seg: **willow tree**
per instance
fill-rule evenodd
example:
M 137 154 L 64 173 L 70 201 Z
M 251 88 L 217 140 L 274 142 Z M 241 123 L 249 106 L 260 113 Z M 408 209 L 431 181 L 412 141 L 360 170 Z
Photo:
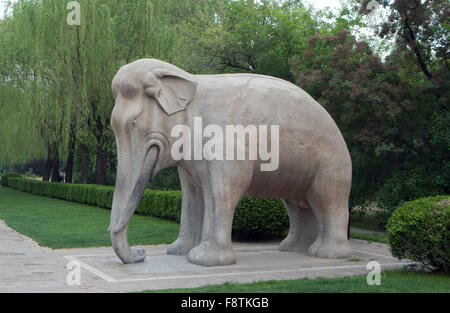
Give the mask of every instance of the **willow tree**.
M 2 21 L 2 62 L 6 69 L 2 74 L 2 86 L 5 93 L 15 97 L 15 101 L 2 105 L 3 109 L 14 104 L 16 110 L 9 110 L 7 122 L 1 126 L 9 131 L 5 142 L 11 141 L 12 138 L 20 138 L 19 144 L 10 145 L 8 150 L 12 156 L 11 161 L 23 160 L 23 156 L 31 157 L 30 152 L 47 150 L 47 160 L 58 159 L 58 143 L 61 139 L 61 134 L 63 129 L 62 120 L 64 109 L 54 105 L 60 102 L 55 97 L 62 97 L 63 91 L 58 89 L 59 79 L 48 66 L 49 58 L 45 55 L 42 43 L 45 39 L 41 28 L 47 21 L 38 2 L 30 1 L 18 1 L 13 8 L 12 14 Z M 36 140 L 36 135 L 40 135 L 41 140 Z M 45 143 L 38 148 L 38 143 Z M 46 179 L 48 179 L 49 171 L 47 171 Z
M 146 57 L 154 57 L 165 59 L 171 54 L 174 33 L 171 26 L 164 20 L 166 15 L 167 5 L 164 1 L 113 1 L 80 1 L 82 10 L 81 25 L 76 27 L 77 36 L 76 45 L 79 49 L 78 62 L 81 75 L 82 102 L 79 119 L 87 127 L 78 133 L 83 142 L 95 150 L 96 155 L 95 176 L 95 184 L 105 184 L 108 158 L 115 147 L 113 135 L 110 126 L 110 116 L 114 104 L 110 87 L 111 81 L 119 67 L 136 59 Z
M 47 166 L 45 179 L 49 179 L 51 167 L 56 174 L 61 156 L 66 156 L 67 177 L 70 182 L 75 146 L 83 152 L 83 182 L 87 181 L 89 151 L 95 152 L 95 183 L 105 184 L 108 159 L 113 157 L 115 146 L 109 120 L 113 105 L 110 83 L 119 67 L 138 58 L 154 57 L 170 61 L 175 41 L 174 29 L 167 19 L 167 12 L 171 6 L 170 2 L 141 0 L 137 1 L 79 1 L 81 9 L 81 25 L 70 25 L 66 22 L 69 12 L 64 1 L 56 0 L 19 0 L 13 6 L 10 14 L 1 23 L 2 44 L 0 48 L 4 66 L 0 78 L 1 92 L 6 94 L 2 101 L 9 101 L 7 105 L 2 103 L 2 129 L 7 131 L 0 136 L 8 143 L 9 154 L 2 153 L 5 162 L 17 162 L 13 155 L 23 155 L 23 159 L 47 154 Z M 13 139 L 25 131 L 19 127 L 24 126 L 29 134 L 20 137 L 20 144 Z

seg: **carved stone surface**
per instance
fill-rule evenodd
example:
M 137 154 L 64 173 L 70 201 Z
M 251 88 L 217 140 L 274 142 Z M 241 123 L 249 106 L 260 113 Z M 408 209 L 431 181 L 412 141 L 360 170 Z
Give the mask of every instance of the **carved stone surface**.
M 189 262 L 209 266 L 232 264 L 236 262 L 231 243 L 231 229 L 234 210 L 241 198 L 245 196 L 283 199 L 290 219 L 290 232 L 279 248 L 284 251 L 306 252 L 312 256 L 327 258 L 345 258 L 351 255 L 347 237 L 348 207 L 352 170 L 350 156 L 345 142 L 336 124 L 324 108 L 298 86 L 277 78 L 254 74 L 192 75 L 168 63 L 152 59 L 142 59 L 121 67 L 113 80 L 112 89 L 116 101 L 111 120 L 118 148 L 118 169 L 109 230 L 115 252 L 124 263 L 142 262 L 146 256 L 143 250 L 129 248 L 127 237 L 128 223 L 144 192 L 147 182 L 161 170 L 168 167 L 178 167 L 182 190 L 182 211 L 179 237 L 166 251 L 170 254 L 186 254 Z M 179 138 L 171 135 L 175 126 L 184 125 L 193 131 L 192 146 L 196 146 L 195 122 L 200 116 L 203 126 L 218 124 L 225 134 L 226 125 L 279 125 L 278 148 L 269 135 L 267 146 L 277 149 L 279 159 L 275 170 L 262 170 L 262 165 L 268 162 L 257 155 L 256 160 L 248 156 L 243 160 L 207 160 L 208 156 L 196 160 L 174 159 L 171 148 Z M 204 144 L 209 138 L 202 137 L 199 142 Z

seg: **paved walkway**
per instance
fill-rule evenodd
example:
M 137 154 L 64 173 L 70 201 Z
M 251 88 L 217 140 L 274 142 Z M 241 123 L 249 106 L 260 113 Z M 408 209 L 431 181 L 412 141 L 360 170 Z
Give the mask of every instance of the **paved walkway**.
M 382 269 L 402 268 L 407 263 L 401 262 L 391 256 L 386 245 L 358 240 L 350 240 L 353 253 L 353 258 L 346 260 L 332 260 L 313 258 L 306 255 L 278 251 L 278 243 L 234 243 L 233 247 L 237 257 L 237 264 L 223 267 L 202 267 L 187 262 L 185 256 L 170 256 L 165 253 L 167 245 L 142 246 L 147 252 L 147 259 L 143 263 L 127 265 L 121 264 L 111 247 L 74 249 L 60 249 L 54 250 L 40 247 L 31 239 L 16 232 L 0 220 L 0 292 L 118 292 L 137 291 L 148 289 L 186 288 L 228 282 L 248 282 L 266 280 L 296 279 L 306 277 L 339 277 L 367 273 L 366 264 L 371 260 L 380 261 Z M 66 267 L 70 260 L 81 266 L 81 286 L 69 286 L 65 280 L 70 271 Z

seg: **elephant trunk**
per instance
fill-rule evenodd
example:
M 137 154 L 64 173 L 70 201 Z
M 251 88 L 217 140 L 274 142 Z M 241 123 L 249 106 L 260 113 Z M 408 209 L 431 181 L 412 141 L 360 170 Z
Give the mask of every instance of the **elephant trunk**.
M 129 166 L 134 164 L 127 158 L 128 154 L 124 156 L 119 155 L 118 174 L 116 180 L 116 184 L 114 192 L 109 231 L 114 250 L 123 263 L 127 264 L 131 263 L 142 262 L 145 258 L 145 253 L 143 250 L 131 249 L 129 245 L 127 236 L 128 224 L 133 214 L 143 195 L 150 177 L 153 177 L 153 171 L 158 160 L 159 148 L 156 144 L 149 148 L 140 166 Z
M 129 264 L 136 263 L 144 261 L 145 257 L 145 251 L 142 249 L 131 249 L 128 243 L 127 234 L 128 224 L 127 226 L 117 233 L 110 232 L 110 236 L 114 250 L 117 255 L 122 261 L 125 264 Z

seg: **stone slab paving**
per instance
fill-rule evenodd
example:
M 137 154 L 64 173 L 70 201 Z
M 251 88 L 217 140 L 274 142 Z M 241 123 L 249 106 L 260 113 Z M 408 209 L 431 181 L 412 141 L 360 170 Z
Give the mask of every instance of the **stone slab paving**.
M 125 292 L 149 289 L 188 288 L 227 282 L 243 283 L 256 281 L 322 277 L 339 277 L 369 273 L 366 266 L 369 261 L 374 260 L 380 262 L 382 270 L 402 268 L 408 262 L 401 262 L 391 256 L 386 245 L 379 243 L 370 243 L 360 240 L 350 240 L 353 253 L 352 259 L 342 260 L 331 260 L 309 257 L 308 255 L 278 251 L 278 242 L 258 243 L 249 243 L 235 242 L 233 248 L 237 257 L 237 263 L 231 266 L 211 267 L 198 266 L 187 262 L 185 257 L 166 255 L 167 245 L 156 245 L 139 246 L 146 250 L 147 258 L 143 263 L 123 265 L 115 255 L 111 247 L 72 249 L 58 249 L 54 250 L 40 247 L 31 239 L 14 231 L 0 220 L 0 292 Z M 81 286 L 69 286 L 65 280 L 70 271 L 66 267 L 71 260 L 81 265 Z

